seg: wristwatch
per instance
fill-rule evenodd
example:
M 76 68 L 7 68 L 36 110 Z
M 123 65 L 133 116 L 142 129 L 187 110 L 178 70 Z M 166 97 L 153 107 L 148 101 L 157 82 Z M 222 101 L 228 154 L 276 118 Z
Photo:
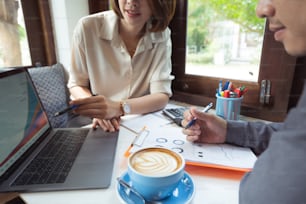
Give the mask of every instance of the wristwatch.
M 123 115 L 125 115 L 131 113 L 131 108 L 129 104 L 125 101 L 121 101 L 120 103 L 120 107 L 123 113 Z

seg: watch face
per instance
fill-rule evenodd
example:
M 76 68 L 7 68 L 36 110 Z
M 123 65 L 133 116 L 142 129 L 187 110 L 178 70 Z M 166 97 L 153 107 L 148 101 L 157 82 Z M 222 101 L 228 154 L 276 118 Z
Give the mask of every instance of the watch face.
M 128 114 L 129 113 L 131 112 L 129 104 L 128 105 L 125 101 L 125 103 L 123 103 L 123 107 L 124 113 Z

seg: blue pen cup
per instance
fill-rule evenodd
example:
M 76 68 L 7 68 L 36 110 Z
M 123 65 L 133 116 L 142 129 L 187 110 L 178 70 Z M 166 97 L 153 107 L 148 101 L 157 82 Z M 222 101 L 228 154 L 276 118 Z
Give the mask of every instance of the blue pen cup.
M 217 115 L 227 120 L 239 120 L 240 118 L 241 103 L 243 99 L 243 95 L 239 98 L 227 98 L 219 96 L 216 94 L 217 99 L 216 102 L 216 115 Z

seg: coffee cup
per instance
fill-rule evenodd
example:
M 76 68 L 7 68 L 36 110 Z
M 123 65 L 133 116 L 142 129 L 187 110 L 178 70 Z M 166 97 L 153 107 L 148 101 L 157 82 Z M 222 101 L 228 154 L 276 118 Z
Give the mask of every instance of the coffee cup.
M 130 178 L 132 187 L 134 189 L 147 201 L 155 201 L 162 200 L 166 198 L 171 195 L 174 190 L 178 185 L 180 181 L 184 176 L 185 162 L 184 158 L 178 153 L 166 148 L 158 147 L 150 147 L 141 149 L 131 154 L 128 159 L 128 174 Z

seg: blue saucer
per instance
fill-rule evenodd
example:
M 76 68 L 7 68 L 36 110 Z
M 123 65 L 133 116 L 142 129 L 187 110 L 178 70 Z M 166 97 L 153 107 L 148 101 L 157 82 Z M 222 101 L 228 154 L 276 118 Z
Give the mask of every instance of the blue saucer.
M 193 198 L 195 193 L 195 189 L 193 181 L 189 174 L 185 172 L 183 177 L 178 185 L 173 192 L 172 195 L 165 199 L 160 201 L 158 201 L 158 203 L 163 204 L 186 204 L 191 202 Z M 118 196 L 123 203 L 128 203 L 129 200 L 131 200 L 124 191 L 125 190 L 121 189 L 119 184 L 117 183 L 116 189 Z M 126 171 L 121 177 L 122 181 L 123 180 L 132 186 L 133 186 L 129 176 Z M 136 202 L 133 203 L 135 204 L 139 204 L 142 202 Z

